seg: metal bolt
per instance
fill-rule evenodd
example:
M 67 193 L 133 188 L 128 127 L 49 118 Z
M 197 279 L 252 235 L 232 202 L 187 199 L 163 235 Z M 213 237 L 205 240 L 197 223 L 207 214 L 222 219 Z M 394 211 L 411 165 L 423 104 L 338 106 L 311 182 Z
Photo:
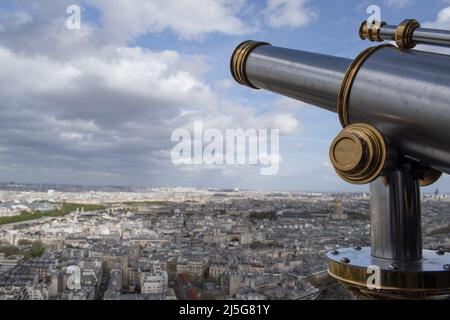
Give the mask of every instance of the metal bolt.
M 444 250 L 441 248 L 440 248 L 435 252 L 439 255 L 444 255 L 445 254 L 445 250 Z
M 331 254 L 336 255 L 340 254 L 339 253 L 339 251 L 334 249 L 334 250 L 331 251 Z
M 450 271 L 450 264 L 446 264 L 443 266 L 444 270 L 449 271 Z
M 400 269 L 399 268 L 399 266 L 397 264 L 393 263 L 389 265 L 389 269 L 394 270 Z
M 349 259 L 345 257 L 341 259 L 341 263 L 342 262 L 347 264 L 350 263 L 350 259 Z
M 354 250 L 359 251 L 362 249 L 360 246 L 354 246 L 354 248 L 353 246 Z

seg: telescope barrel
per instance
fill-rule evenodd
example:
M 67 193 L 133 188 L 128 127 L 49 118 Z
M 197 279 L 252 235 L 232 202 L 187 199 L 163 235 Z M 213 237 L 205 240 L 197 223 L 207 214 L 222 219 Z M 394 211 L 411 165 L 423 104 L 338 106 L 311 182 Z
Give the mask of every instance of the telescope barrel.
M 450 31 L 444 30 L 440 30 L 424 28 L 419 28 L 414 32 L 413 37 L 413 41 L 418 44 L 433 45 L 446 47 L 450 47 Z
M 363 40 L 367 39 L 374 42 L 389 41 L 395 41 L 400 48 L 406 49 L 415 47 L 418 44 L 438 46 L 446 47 L 450 47 L 450 31 L 427 28 L 421 28 L 419 23 L 415 20 L 408 20 L 403 21 L 399 26 L 389 25 L 384 22 L 371 24 L 370 26 L 365 20 L 362 24 L 360 30 L 360 36 Z
M 348 59 L 302 51 L 293 50 L 272 46 L 266 43 L 250 41 L 246 41 L 238 46 L 231 61 L 231 70 L 233 77 L 240 83 L 255 88 L 267 90 L 321 107 L 330 111 L 336 112 L 338 94 L 346 72 L 352 61 Z
M 450 130 L 446 128 L 450 123 L 450 56 L 418 51 L 405 51 L 392 46 L 384 46 L 374 52 L 362 65 L 354 79 L 347 105 L 348 124 L 360 122 L 370 124 L 380 130 L 389 141 L 400 149 L 403 154 L 446 173 L 450 173 Z
M 386 45 L 370 48 L 358 56 L 353 62 L 347 59 L 318 54 L 273 47 L 265 43 L 247 42 L 242 44 L 236 49 L 231 62 L 232 74 L 239 83 L 281 94 L 338 113 L 344 127 L 357 123 L 365 123 L 378 129 L 390 144 L 395 145 L 400 153 L 433 168 L 450 174 L 450 64 L 450 56 L 411 50 L 402 50 L 390 45 Z

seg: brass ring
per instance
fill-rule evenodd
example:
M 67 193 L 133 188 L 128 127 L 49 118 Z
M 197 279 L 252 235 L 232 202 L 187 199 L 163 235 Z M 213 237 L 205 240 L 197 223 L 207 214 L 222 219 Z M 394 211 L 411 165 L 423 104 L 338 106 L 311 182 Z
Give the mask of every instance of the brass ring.
M 370 40 L 374 42 L 381 42 L 384 40 L 381 38 L 380 31 L 381 33 L 381 28 L 387 24 L 386 22 L 381 22 L 378 24 L 374 24 L 370 29 Z
M 389 43 L 384 45 L 377 46 L 375 47 L 371 47 L 365 50 L 359 55 L 355 59 L 351 64 L 348 69 L 344 78 L 340 91 L 338 98 L 338 105 L 337 110 L 342 127 L 346 127 L 350 124 L 349 121 L 348 108 L 351 91 L 354 81 L 360 69 L 367 59 L 374 53 L 380 49 L 387 47 L 395 47 Z
M 415 48 L 416 44 L 413 39 L 413 35 L 415 30 L 421 27 L 420 23 L 417 20 L 413 19 L 406 19 L 398 26 L 396 32 L 395 37 L 395 41 L 398 47 L 402 49 L 410 49 Z
M 429 266 L 424 269 L 419 268 L 420 262 L 417 267 L 415 262 L 405 262 L 405 264 L 409 264 L 411 268 L 404 267 L 403 270 L 392 270 L 387 267 L 391 260 L 375 258 L 371 256 L 370 248 L 365 247 L 356 254 L 353 248 L 347 248 L 339 249 L 339 253 L 336 255 L 330 252 L 326 253 L 327 271 L 330 276 L 351 287 L 380 297 L 384 295 L 394 297 L 423 298 L 450 294 L 450 273 L 442 269 L 429 269 Z M 379 274 L 379 286 L 374 290 L 370 290 L 366 282 L 371 274 L 367 272 L 368 265 L 380 265 Z M 444 265 L 445 258 L 435 255 L 434 251 L 424 250 L 425 258 L 428 264 Z M 350 263 L 341 262 L 341 257 L 346 257 L 350 259 Z M 357 263 L 355 259 L 359 259 Z
M 246 66 L 246 62 L 251 52 L 256 48 L 263 45 L 271 45 L 265 42 L 249 41 L 245 41 L 240 44 L 236 48 L 233 53 L 230 62 L 230 67 L 231 73 L 235 81 L 242 85 L 250 87 L 254 89 L 259 89 L 251 83 L 248 79 L 245 68 Z
M 359 35 L 361 40 L 366 40 L 368 37 L 368 32 L 369 28 L 368 27 L 367 22 L 366 20 L 362 22 L 359 31 Z
M 367 289 L 367 270 L 365 269 L 360 270 L 357 268 L 346 268 L 339 266 L 332 265 L 332 262 L 328 262 L 330 266 L 327 269 L 327 273 L 332 277 L 339 281 L 345 283 L 350 286 L 358 287 Z M 450 292 L 450 288 L 435 289 L 433 288 L 406 288 L 403 286 L 381 286 L 376 290 L 383 291 L 397 291 L 400 293 L 409 293 L 436 294 L 442 294 Z M 345 278 L 341 275 L 345 273 L 344 272 L 356 280 L 354 280 Z M 410 279 L 412 280 L 414 276 L 418 276 L 416 272 L 415 274 L 411 275 L 406 274 L 406 278 Z M 398 279 L 402 279 L 399 276 Z
M 420 185 L 422 187 L 426 187 L 431 185 L 438 181 L 442 176 L 443 174 L 442 172 L 435 169 L 430 168 L 429 170 L 425 172 L 423 179 L 419 179 Z
M 372 26 L 368 25 L 367 21 L 363 21 L 360 27 L 359 31 L 359 35 L 362 40 L 366 40 L 367 39 L 373 42 L 382 42 L 383 40 L 380 35 L 381 29 L 383 26 L 387 25 L 387 23 L 383 21 L 378 24 L 372 24 Z
M 386 167 L 387 161 L 388 148 L 383 136 L 378 130 L 371 126 L 366 124 L 354 124 L 345 128 L 334 140 L 330 148 L 330 159 L 338 175 L 344 180 L 353 184 L 365 184 L 373 181 L 380 176 Z

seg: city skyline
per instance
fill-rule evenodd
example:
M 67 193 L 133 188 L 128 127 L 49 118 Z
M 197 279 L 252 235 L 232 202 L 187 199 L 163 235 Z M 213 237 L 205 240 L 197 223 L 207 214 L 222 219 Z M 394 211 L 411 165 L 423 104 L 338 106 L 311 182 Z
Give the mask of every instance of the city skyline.
M 366 247 L 370 242 L 370 200 L 368 194 L 313 194 L 224 190 L 171 189 L 97 191 L 74 189 L 60 190 L 26 187 L 10 190 L 0 187 L 0 300 L 235 300 L 278 300 L 355 299 L 352 295 L 327 276 L 325 252 L 346 247 L 359 248 Z M 423 195 L 423 218 L 424 248 L 449 251 L 448 210 L 450 195 Z
M 304 193 L 306 194 L 311 193 L 334 194 L 369 194 L 370 192 L 369 188 L 354 188 L 354 190 L 345 190 L 347 191 L 337 190 L 290 189 L 262 188 L 241 188 L 229 186 L 216 186 L 212 185 L 210 186 L 174 185 L 161 185 L 157 186 L 133 184 L 127 185 L 114 184 L 110 185 L 96 184 L 74 184 L 47 182 L 40 182 L 38 183 L 18 181 L 0 181 L 0 188 L 9 186 L 7 185 L 18 186 L 26 186 L 53 187 L 57 188 L 48 190 L 58 190 L 58 187 L 80 187 L 86 190 L 90 189 L 94 190 L 99 189 L 117 188 L 126 190 L 131 189 L 131 190 L 148 189 L 175 189 L 179 188 L 184 189 L 225 190 L 247 191 L 262 192 L 277 192 L 300 193 Z M 449 191 L 442 190 L 434 185 L 430 187 L 421 188 L 421 194 L 428 195 L 437 194 L 450 194 Z

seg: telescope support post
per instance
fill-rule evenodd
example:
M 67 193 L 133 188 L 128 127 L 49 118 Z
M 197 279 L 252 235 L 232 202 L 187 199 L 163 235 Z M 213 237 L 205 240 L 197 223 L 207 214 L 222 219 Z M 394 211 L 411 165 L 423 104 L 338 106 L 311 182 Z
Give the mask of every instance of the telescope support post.
M 371 219 L 371 253 L 373 257 L 402 261 L 413 261 L 422 259 L 422 240 L 420 194 L 419 181 L 415 179 L 405 170 L 398 169 L 385 176 L 380 177 L 370 184 L 371 197 L 370 201 Z
M 371 196 L 370 200 L 371 222 L 371 247 L 340 248 L 326 253 L 329 275 L 342 282 L 361 297 L 380 298 L 416 298 L 445 299 L 449 297 L 450 287 L 450 255 L 441 250 L 422 250 L 422 237 L 420 193 L 420 182 L 411 172 L 411 167 L 405 164 L 376 179 L 370 184 Z

